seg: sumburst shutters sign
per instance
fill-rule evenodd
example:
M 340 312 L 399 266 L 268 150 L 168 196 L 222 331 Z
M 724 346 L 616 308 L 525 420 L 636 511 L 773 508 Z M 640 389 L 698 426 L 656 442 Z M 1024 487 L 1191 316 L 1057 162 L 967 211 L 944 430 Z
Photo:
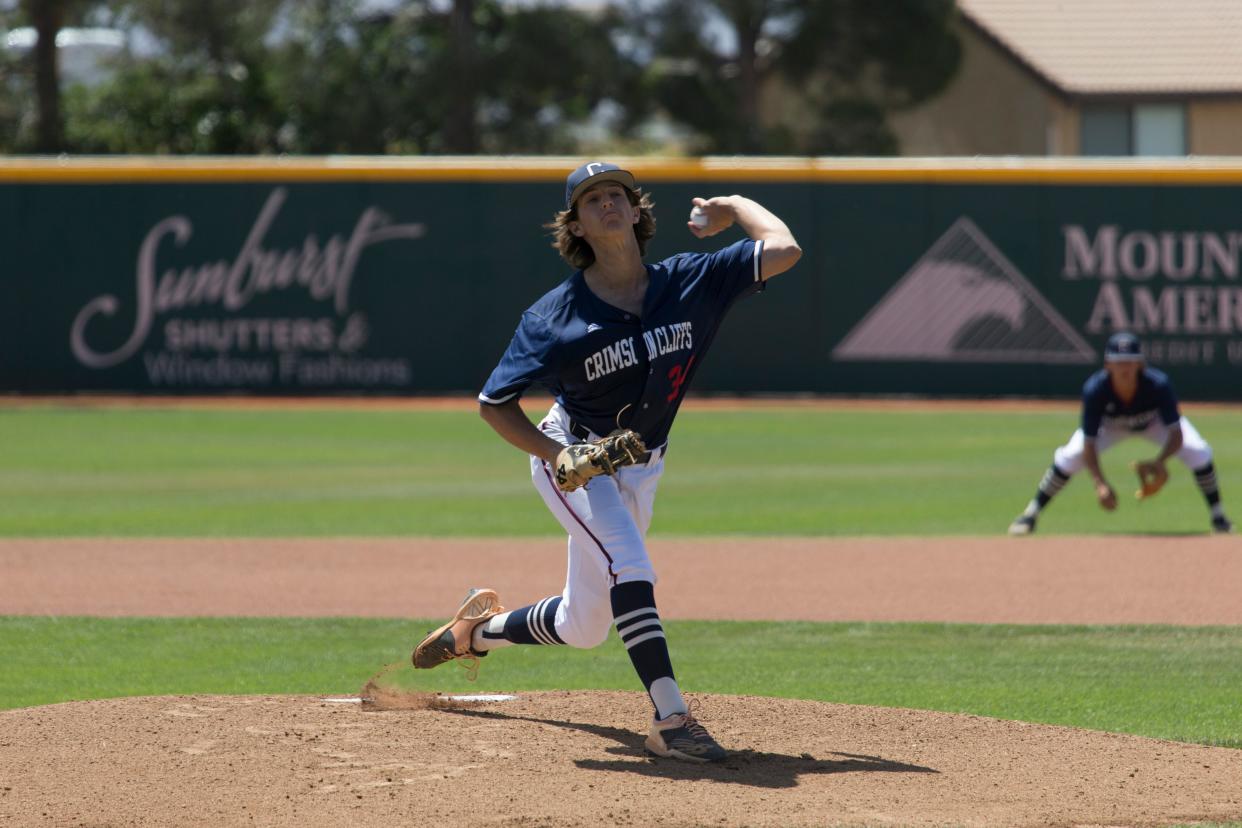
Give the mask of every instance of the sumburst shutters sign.
M 563 204 L 564 178 L 582 159 L 374 159 L 0 160 L 0 393 L 290 394 L 478 394 L 526 307 L 569 275 L 542 226 Z M 1153 364 L 1169 369 L 1184 400 L 1242 400 L 1242 162 L 1127 163 L 1023 160 L 617 159 L 654 199 L 658 230 L 647 251 L 648 264 L 685 251 L 714 250 L 738 240 L 740 230 L 699 241 L 684 226 L 693 198 L 741 192 L 786 219 L 805 252 L 800 264 L 730 310 L 692 392 L 1076 397 L 1109 335 L 1123 329 L 1138 334 Z
M 422 223 L 396 223 L 373 205 L 363 208 L 350 229 L 321 238 L 312 232 L 291 239 L 287 247 L 273 245 L 268 238 L 289 195 L 285 187 L 272 188 L 232 257 L 224 259 L 194 243 L 194 220 L 187 214 L 170 215 L 153 225 L 139 244 L 133 283 L 124 301 L 115 293 L 103 293 L 89 299 L 75 314 L 69 333 L 70 350 L 80 366 L 101 371 L 137 358 L 147 382 L 152 389 L 198 389 L 214 387 L 262 390 L 277 388 L 407 388 L 413 379 L 409 358 L 396 354 L 366 355 L 369 333 L 366 312 L 351 305 L 351 287 L 373 245 L 421 239 L 426 231 Z M 117 345 L 101 323 L 121 319 L 128 321 L 123 341 Z M 259 313 L 263 304 L 277 307 L 275 313 Z

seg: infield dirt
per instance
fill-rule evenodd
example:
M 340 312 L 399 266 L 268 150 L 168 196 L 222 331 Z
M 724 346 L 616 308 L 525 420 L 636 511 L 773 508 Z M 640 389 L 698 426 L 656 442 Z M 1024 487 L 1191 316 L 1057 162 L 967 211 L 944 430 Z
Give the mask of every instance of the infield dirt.
M 370 705 L 300 696 L 206 696 L 112 699 L 0 711 L 0 826 L 343 826 L 394 824 L 424 826 L 1156 825 L 1242 818 L 1242 751 L 963 715 L 740 696 L 699 696 L 704 723 L 734 754 L 720 766 L 693 766 L 647 757 L 641 748 L 649 706 L 641 692 L 523 693 L 514 701 L 474 704 L 393 693 Z M 1242 546 L 1236 538 L 999 538 L 950 539 L 742 540 L 653 541 L 665 617 L 1079 623 L 1242 624 Z M 438 539 L 236 540 L 0 540 L 0 612 L 5 614 L 442 616 L 465 586 L 484 575 L 514 607 L 557 590 L 563 576 L 563 540 L 466 542 Z

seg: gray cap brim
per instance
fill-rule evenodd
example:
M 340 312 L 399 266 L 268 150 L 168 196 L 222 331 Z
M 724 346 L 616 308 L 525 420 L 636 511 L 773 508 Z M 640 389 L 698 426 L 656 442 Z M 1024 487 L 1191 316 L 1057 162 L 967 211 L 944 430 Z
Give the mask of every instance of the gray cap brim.
M 637 190 L 637 186 L 634 176 L 628 171 L 619 169 L 602 171 L 580 182 L 573 190 L 567 204 L 567 209 L 571 209 L 581 195 L 585 190 L 602 182 L 613 181 L 621 184 L 631 191 Z

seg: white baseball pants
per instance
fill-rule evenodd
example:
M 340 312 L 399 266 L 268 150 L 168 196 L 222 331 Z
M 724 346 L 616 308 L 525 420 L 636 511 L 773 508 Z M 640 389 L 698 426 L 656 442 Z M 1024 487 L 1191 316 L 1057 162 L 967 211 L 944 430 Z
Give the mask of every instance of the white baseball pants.
M 1182 448 L 1174 455 L 1192 471 L 1202 468 L 1213 460 L 1212 450 L 1186 417 L 1181 417 L 1180 422 L 1183 439 Z M 1145 430 L 1136 432 L 1127 430 L 1112 429 L 1102 426 L 1096 439 L 1097 453 L 1102 453 L 1120 441 L 1132 437 L 1140 437 L 1158 446 L 1163 446 L 1167 438 L 1169 428 L 1158 420 L 1154 420 Z M 1058 448 L 1054 454 L 1054 461 L 1057 468 L 1067 475 L 1072 475 L 1084 468 L 1083 451 L 1085 440 L 1083 431 L 1079 427 L 1066 444 Z
M 664 447 L 653 450 L 647 464 L 622 467 L 613 475 L 596 476 L 587 485 L 567 494 L 555 485 L 554 472 L 541 458 L 530 456 L 532 480 L 548 508 L 568 533 L 568 557 L 566 581 L 555 620 L 556 631 L 568 645 L 588 649 L 604 642 L 614 621 L 609 589 L 616 584 L 637 581 L 656 583 L 656 575 L 644 542 L 652 518 L 655 493 L 664 467 Z M 538 427 L 552 438 L 567 445 L 579 440 L 570 434 L 570 415 L 558 404 L 554 404 Z

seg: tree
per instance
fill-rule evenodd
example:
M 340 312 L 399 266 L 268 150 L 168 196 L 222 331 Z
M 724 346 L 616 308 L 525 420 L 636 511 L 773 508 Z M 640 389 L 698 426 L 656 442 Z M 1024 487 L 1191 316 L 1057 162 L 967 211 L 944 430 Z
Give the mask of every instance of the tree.
M 949 27 L 954 11 L 954 0 L 907 0 L 878 4 L 862 0 L 823 0 L 808 4 L 796 33 L 786 45 L 783 67 L 790 84 L 806 91 L 807 98 L 824 115 L 809 133 L 818 154 L 893 154 L 898 151 L 897 142 L 885 123 L 887 113 L 917 104 L 942 90 L 956 73 L 961 57 L 961 45 Z
M 64 127 L 61 104 L 62 88 L 58 47 L 58 36 L 65 26 L 80 23 L 95 3 L 90 0 L 22 0 L 19 8 L 24 21 L 34 29 L 36 36 L 30 59 L 34 103 L 35 133 L 32 140 L 25 140 L 19 135 L 14 135 L 13 144 L 18 148 L 43 153 L 57 153 L 65 150 Z M 17 85 L 15 67 L 6 65 L 4 75 L 0 80 L 3 85 Z
M 751 62 L 750 90 L 743 89 L 737 57 L 744 52 L 757 54 L 757 47 L 741 45 L 747 33 L 755 28 L 744 21 L 730 23 L 739 38 L 739 48 L 734 52 L 718 48 L 709 35 L 713 14 L 720 19 L 722 10 L 718 5 L 697 0 L 667 0 L 653 9 L 638 8 L 629 19 L 636 43 L 649 44 L 650 58 L 647 71 L 646 84 L 652 97 L 670 118 L 688 127 L 700 137 L 692 148 L 696 152 L 758 152 L 767 142 L 756 117 L 751 117 L 758 108 L 758 83 L 766 68 L 756 60 Z
M 588 119 L 603 100 L 639 101 L 640 67 L 620 55 L 613 38 L 621 20 L 615 12 L 588 14 L 561 6 L 510 6 L 498 0 L 460 0 L 448 6 L 434 0 L 414 0 L 385 11 L 360 11 L 356 0 L 113 0 L 124 26 L 141 26 L 158 36 L 163 49 L 157 57 L 124 61 L 111 82 L 98 89 L 76 89 L 68 99 L 70 140 L 78 150 L 101 152 L 243 153 L 267 152 L 322 153 L 538 153 L 575 151 L 575 128 Z
M 473 0 L 447 8 L 428 2 L 409 3 L 394 13 L 356 18 L 325 0 L 316 13 L 297 15 L 288 48 L 277 59 L 279 97 L 288 107 L 290 132 L 299 151 L 319 152 L 496 153 L 570 152 L 576 147 L 572 128 L 586 120 L 603 99 L 633 99 L 641 68 L 619 55 L 612 37 L 621 20 L 614 12 L 591 16 L 566 7 L 507 7 L 494 0 Z
M 663 109 L 701 134 L 700 152 L 765 152 L 813 154 L 890 154 L 897 151 L 896 141 L 886 123 L 887 113 L 925 99 L 947 85 L 960 60 L 960 46 L 949 28 L 953 0 L 891 0 L 883 3 L 855 0 L 666 0 L 653 15 L 646 13 L 636 27 L 662 57 L 651 64 L 650 83 Z M 723 48 L 710 40 L 712 16 L 731 31 L 733 43 Z M 764 94 L 776 88 L 793 106 L 778 114 L 765 107 Z
M 56 41 L 64 21 L 64 0 L 26 0 L 26 7 L 38 37 L 33 51 L 35 85 L 38 107 L 36 151 L 47 153 L 59 152 L 62 148 L 62 124 L 61 120 L 58 59 Z
M 449 49 L 448 60 L 455 82 L 454 94 L 450 102 L 444 132 L 445 149 L 450 152 L 464 154 L 475 153 L 478 144 L 475 119 L 478 102 L 478 77 L 476 40 L 477 32 L 474 18 L 475 0 L 453 0 L 449 23 Z
M 270 88 L 268 74 L 269 57 L 265 39 L 272 29 L 282 0 L 112 0 L 118 23 L 131 29 L 140 26 L 159 39 L 160 50 L 156 58 L 131 58 L 120 64 L 113 79 L 97 88 L 72 90 L 66 101 L 71 112 L 67 136 L 77 151 L 120 153 L 144 152 L 234 154 L 277 151 L 276 134 L 284 119 Z
M 14 151 L 18 143 L 18 134 L 23 114 L 22 99 L 29 96 L 23 94 L 25 85 L 21 69 L 21 62 L 6 50 L 0 50 L 0 151 L 5 153 Z M 11 30 L 22 24 L 22 20 L 16 9 L 0 9 L 0 30 Z
M 300 154 L 426 152 L 435 131 L 443 124 L 443 113 L 431 111 L 422 99 L 432 93 L 429 82 L 434 47 L 421 34 L 420 10 L 408 6 L 397 13 L 358 15 L 352 3 L 335 0 L 322 0 L 291 15 L 285 43 L 272 56 L 273 87 L 286 117 L 280 141 L 283 149 Z
M 647 103 L 639 92 L 643 68 L 619 49 L 615 40 L 624 20 L 613 10 L 590 14 L 554 6 L 520 6 L 494 18 L 494 26 L 487 32 L 479 66 L 485 80 L 480 87 L 481 148 L 486 152 L 559 153 L 575 152 L 577 144 L 573 129 L 588 121 L 601 103 L 610 100 L 620 111 L 607 128 L 614 140 L 630 135 Z

